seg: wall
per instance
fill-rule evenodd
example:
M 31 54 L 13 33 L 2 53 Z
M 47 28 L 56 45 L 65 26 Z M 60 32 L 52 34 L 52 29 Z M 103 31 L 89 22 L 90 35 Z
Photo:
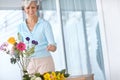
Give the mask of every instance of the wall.
M 106 80 L 120 80 L 120 61 L 119 63 L 120 59 L 120 46 L 119 48 L 120 42 L 120 36 L 119 38 L 120 30 L 120 7 L 119 3 L 120 5 L 120 0 L 97 0 L 97 4 L 98 12 L 100 23 L 101 36 L 102 40 L 103 49 L 104 53 L 103 51 L 104 60 L 106 75 Z

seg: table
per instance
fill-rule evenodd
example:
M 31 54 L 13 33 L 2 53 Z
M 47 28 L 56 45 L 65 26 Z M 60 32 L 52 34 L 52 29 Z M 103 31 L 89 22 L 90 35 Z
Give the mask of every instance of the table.
M 67 80 L 94 80 L 94 74 L 85 74 L 85 75 L 73 76 L 68 77 Z

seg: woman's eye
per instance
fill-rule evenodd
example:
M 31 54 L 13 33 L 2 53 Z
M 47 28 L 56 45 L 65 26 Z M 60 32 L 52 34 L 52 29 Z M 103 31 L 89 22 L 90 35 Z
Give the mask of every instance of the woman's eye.
M 26 8 L 29 9 L 29 7 Z

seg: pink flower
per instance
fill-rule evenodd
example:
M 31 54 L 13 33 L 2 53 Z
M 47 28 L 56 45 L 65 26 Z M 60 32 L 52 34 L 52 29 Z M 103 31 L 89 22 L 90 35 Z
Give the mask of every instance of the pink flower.
M 17 44 L 16 47 L 19 51 L 22 51 L 26 49 L 26 47 L 25 43 L 21 42 Z
M 8 46 L 8 44 L 9 43 L 5 42 L 1 45 L 0 46 L 0 50 L 2 51 L 6 51 Z

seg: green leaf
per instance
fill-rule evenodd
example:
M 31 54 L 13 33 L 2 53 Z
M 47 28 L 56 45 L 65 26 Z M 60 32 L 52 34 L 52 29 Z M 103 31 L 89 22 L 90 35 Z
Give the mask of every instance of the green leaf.
M 37 77 L 40 77 L 41 74 L 39 73 L 35 73 L 36 78 Z
M 29 74 L 25 74 L 24 76 L 23 74 L 23 80 L 30 80 Z
M 62 72 L 60 73 L 64 73 L 65 75 L 66 70 L 64 69 L 60 71 Z
M 24 73 L 28 73 L 27 70 L 23 70 Z
M 35 47 L 33 47 L 31 48 L 25 52 L 25 55 L 29 57 L 29 56 L 33 54 L 34 52 Z
M 18 37 L 18 41 L 21 41 L 21 37 L 20 33 L 17 33 Z
M 12 64 L 15 64 L 16 62 L 16 58 L 13 58 L 13 56 L 10 60 Z

